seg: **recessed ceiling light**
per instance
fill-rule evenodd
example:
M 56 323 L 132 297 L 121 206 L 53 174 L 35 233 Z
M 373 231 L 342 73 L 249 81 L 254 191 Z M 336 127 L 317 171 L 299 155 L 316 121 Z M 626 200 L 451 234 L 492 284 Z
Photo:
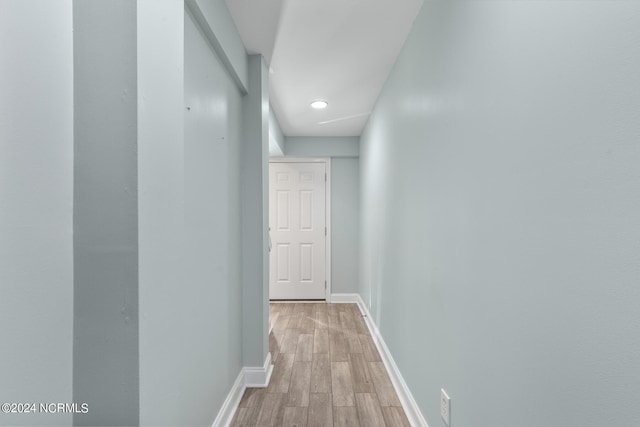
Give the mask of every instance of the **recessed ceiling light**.
M 328 105 L 329 104 L 325 101 L 321 100 L 318 100 L 311 103 L 311 107 L 315 109 L 323 109 L 327 107 Z

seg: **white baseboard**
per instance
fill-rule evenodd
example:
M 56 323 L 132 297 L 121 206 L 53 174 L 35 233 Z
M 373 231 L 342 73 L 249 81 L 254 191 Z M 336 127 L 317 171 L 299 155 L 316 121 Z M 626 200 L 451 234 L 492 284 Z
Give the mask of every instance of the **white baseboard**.
M 272 354 L 268 353 L 263 367 L 253 368 L 255 367 L 247 367 L 243 368 L 245 375 L 245 386 L 248 388 L 264 388 L 268 386 L 272 372 L 273 372 L 273 366 L 271 362 L 271 355 Z
M 358 303 L 361 298 L 359 294 L 355 293 L 335 293 L 330 295 L 330 303 Z
M 244 367 L 240 372 L 219 412 L 213 423 L 212 427 L 226 427 L 230 426 L 236 411 L 244 393 L 246 388 L 245 383 Z
M 371 316 L 367 307 L 359 294 L 341 294 L 339 298 L 340 302 L 355 302 L 358 306 L 378 350 L 391 379 L 392 383 L 400 401 L 411 426 L 418 427 L 429 427 L 399 370 L 387 346 Z M 355 301 L 347 300 L 347 295 L 351 298 L 355 295 Z
M 226 427 L 230 426 L 246 388 L 264 388 L 268 386 L 273 370 L 273 366 L 271 362 L 271 354 L 267 352 L 267 356 L 263 367 L 246 367 L 242 368 L 218 414 L 212 425 L 214 427 Z

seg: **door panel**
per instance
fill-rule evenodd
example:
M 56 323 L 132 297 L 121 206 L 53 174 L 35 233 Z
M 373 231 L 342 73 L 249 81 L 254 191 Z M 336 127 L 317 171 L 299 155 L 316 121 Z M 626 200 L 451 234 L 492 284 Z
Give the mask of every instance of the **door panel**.
M 313 280 L 312 268 L 313 260 L 313 245 L 304 243 L 300 245 L 300 272 L 301 270 L 300 279 L 301 282 L 312 282 Z
M 326 167 L 325 163 L 270 163 L 269 206 L 269 224 L 273 250 L 270 253 L 270 299 L 325 299 L 326 228 L 326 184 L 325 179 Z
M 300 193 L 300 231 L 313 231 L 313 191 L 303 190 Z
M 277 191 L 277 200 L 276 204 L 277 214 L 277 225 L 276 229 L 280 231 L 289 231 L 289 194 L 289 190 L 284 191 Z
M 275 255 L 277 259 L 277 275 L 276 277 L 278 282 L 289 282 L 290 278 L 290 253 L 288 244 L 277 244 L 277 252 Z

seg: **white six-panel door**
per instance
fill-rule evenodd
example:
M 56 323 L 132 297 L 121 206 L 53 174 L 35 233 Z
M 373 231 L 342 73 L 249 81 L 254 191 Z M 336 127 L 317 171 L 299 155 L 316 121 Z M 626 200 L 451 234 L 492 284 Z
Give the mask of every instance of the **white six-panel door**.
M 325 270 L 326 246 L 326 163 L 269 163 L 269 223 L 271 243 L 270 260 L 270 299 L 325 299 L 326 274 Z

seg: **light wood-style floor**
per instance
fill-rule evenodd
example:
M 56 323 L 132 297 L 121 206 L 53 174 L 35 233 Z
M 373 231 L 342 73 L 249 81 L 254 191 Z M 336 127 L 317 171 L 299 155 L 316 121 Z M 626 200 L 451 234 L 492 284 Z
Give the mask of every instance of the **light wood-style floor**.
M 361 426 L 365 427 L 388 426 L 410 426 L 408 421 L 358 308 L 354 304 L 298 303 L 272 303 L 270 322 L 272 329 L 270 336 L 270 350 L 275 365 L 269 386 L 265 389 L 247 389 L 240 404 L 233 421 L 233 426 Z

